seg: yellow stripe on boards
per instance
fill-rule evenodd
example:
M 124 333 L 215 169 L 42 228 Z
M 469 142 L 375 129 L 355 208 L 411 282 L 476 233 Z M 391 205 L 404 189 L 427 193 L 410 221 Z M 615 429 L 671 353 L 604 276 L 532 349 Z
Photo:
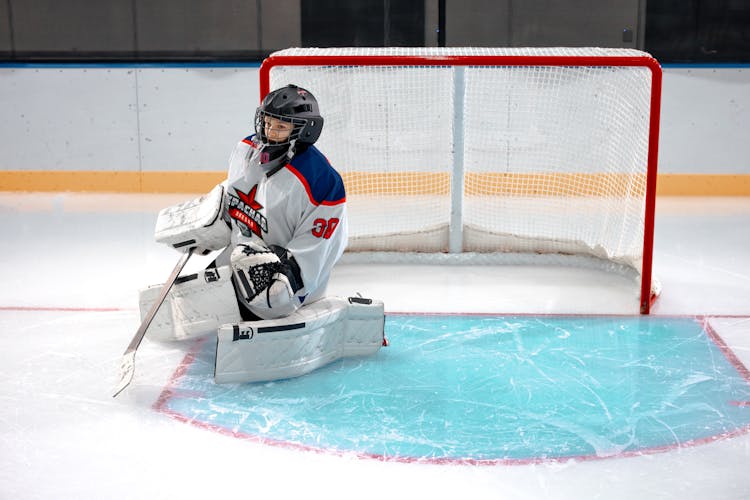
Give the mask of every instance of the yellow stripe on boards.
M 0 191 L 56 192 L 183 193 L 205 193 L 225 178 L 225 172 L 160 171 L 156 172 L 90 171 L 9 171 L 0 171 Z M 645 188 L 645 180 L 642 175 L 614 174 L 547 174 L 468 173 L 464 181 L 466 195 L 527 196 L 602 196 L 605 192 L 609 196 L 642 196 Z M 450 178 L 448 173 L 401 172 L 388 173 L 349 172 L 342 175 L 349 195 L 450 195 Z M 670 174 L 658 174 L 657 194 L 663 196 L 750 196 L 750 174 Z
M 657 182 L 657 195 L 668 196 L 750 196 L 750 174 L 659 174 Z
M 57 192 L 108 192 L 131 193 L 205 193 L 226 178 L 226 172 L 166 172 L 80 171 L 0 171 L 0 191 Z
M 536 174 L 500 173 L 480 173 L 468 172 L 464 179 L 465 195 L 522 196 L 554 196 L 558 197 L 577 196 L 600 196 L 606 193 L 610 196 L 641 195 L 645 192 L 645 176 L 637 176 L 626 174 L 565 174 L 543 173 Z M 430 173 L 408 172 L 380 173 L 353 172 L 342 174 L 348 194 L 438 195 L 448 195 L 450 191 L 450 175 L 446 173 Z
M 345 184 L 347 195 L 354 195 L 358 194 L 367 195 L 446 195 L 450 193 L 450 177 L 449 173 L 429 172 L 398 172 L 382 173 L 356 172 L 341 173 Z
M 645 196 L 645 175 L 615 174 L 553 173 L 523 174 L 499 173 L 469 173 L 465 179 L 465 194 L 472 195 L 538 197 L 548 197 Z

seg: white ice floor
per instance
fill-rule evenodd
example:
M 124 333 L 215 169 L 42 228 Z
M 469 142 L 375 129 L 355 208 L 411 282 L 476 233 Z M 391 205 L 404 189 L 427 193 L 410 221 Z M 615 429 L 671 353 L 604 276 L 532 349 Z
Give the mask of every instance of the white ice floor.
M 121 355 L 138 326 L 137 289 L 165 279 L 178 256 L 151 241 L 156 211 L 186 196 L 96 195 L 42 193 L 24 194 L 0 193 L 0 359 L 0 499 L 113 499 L 310 498 L 677 499 L 750 499 L 750 434 L 654 454 L 578 462 L 482 466 L 410 464 L 308 452 L 270 446 L 214 432 L 171 419 L 151 408 L 185 353 L 180 348 L 168 349 L 145 342 L 139 351 L 136 378 L 129 390 L 117 399 L 111 397 Z M 574 270 L 497 267 L 484 268 L 343 264 L 335 272 L 328 292 L 343 295 L 358 292 L 383 299 L 389 312 L 572 312 L 635 313 L 636 295 L 630 284 L 600 273 Z M 750 198 L 662 198 L 657 203 L 654 272 L 664 287 L 652 315 L 711 315 L 714 328 L 743 363 L 750 367 Z

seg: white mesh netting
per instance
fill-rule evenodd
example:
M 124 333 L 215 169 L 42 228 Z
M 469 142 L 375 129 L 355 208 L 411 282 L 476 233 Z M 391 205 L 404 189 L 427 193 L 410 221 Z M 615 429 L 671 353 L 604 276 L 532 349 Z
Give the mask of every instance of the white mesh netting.
M 293 83 L 311 91 L 318 100 L 326 123 L 317 145 L 345 179 L 350 220 L 350 251 L 446 252 L 458 250 L 469 253 L 499 253 L 571 254 L 597 257 L 640 270 L 643 254 L 652 76 L 648 65 L 589 64 L 589 58 L 651 58 L 645 53 L 629 49 L 575 48 L 347 48 L 339 49 L 289 49 L 271 54 L 270 89 Z M 505 65 L 494 60 L 491 65 L 460 63 L 460 57 L 527 56 L 528 62 Z M 341 64 L 337 56 L 385 56 L 397 58 L 382 65 Z M 581 57 L 581 64 L 539 65 L 533 57 Z M 398 63 L 398 58 L 431 57 L 437 62 L 415 66 Z M 316 58 L 310 65 L 282 65 L 284 56 Z

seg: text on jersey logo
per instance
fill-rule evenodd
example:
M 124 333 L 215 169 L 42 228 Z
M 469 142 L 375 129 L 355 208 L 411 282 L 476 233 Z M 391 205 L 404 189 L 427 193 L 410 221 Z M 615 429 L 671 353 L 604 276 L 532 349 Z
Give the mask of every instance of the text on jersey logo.
M 228 215 L 239 223 L 240 231 L 246 236 L 250 236 L 250 231 L 261 238 L 263 232 L 268 233 L 268 227 L 267 218 L 259 212 L 264 207 L 255 199 L 258 185 L 256 184 L 248 193 L 244 193 L 236 189 L 237 195 L 229 194 L 229 202 Z

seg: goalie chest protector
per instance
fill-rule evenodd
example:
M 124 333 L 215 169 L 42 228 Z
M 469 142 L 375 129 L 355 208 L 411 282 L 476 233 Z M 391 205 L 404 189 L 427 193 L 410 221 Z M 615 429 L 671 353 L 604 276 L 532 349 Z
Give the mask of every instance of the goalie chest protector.
M 268 245 L 277 245 L 287 249 L 296 259 L 301 271 L 304 287 L 298 294 L 301 300 L 319 299 L 333 266 L 345 249 L 348 235 L 344 185 L 340 176 L 314 146 L 293 158 L 290 163 L 271 169 L 260 163 L 258 151 L 251 136 L 240 142 L 232 155 L 228 173 L 227 214 L 233 225 L 232 242 L 237 244 L 259 237 Z

